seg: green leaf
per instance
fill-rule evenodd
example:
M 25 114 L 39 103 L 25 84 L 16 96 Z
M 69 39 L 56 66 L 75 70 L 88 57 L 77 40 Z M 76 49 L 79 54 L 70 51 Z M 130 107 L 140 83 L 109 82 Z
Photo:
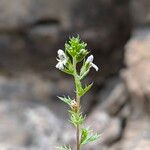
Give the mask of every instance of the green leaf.
M 89 133 L 89 132 L 88 128 L 83 129 L 85 128 L 82 129 L 81 138 L 81 143 L 80 141 L 81 144 L 86 140 Z
M 76 82 L 76 88 L 78 89 L 76 89 L 79 96 L 82 96 L 84 91 L 82 87 L 81 83 L 79 79 L 77 79 Z
M 73 74 L 72 71 L 71 71 L 67 68 L 63 69 L 65 70 L 61 70 L 62 72 L 72 75 Z
M 80 96 L 82 96 L 90 90 L 93 84 L 92 82 L 91 84 L 90 84 L 86 86 L 85 87 L 82 92 L 81 94 L 80 92 Z
M 74 71 L 74 70 L 73 66 L 69 57 L 68 56 L 68 60 L 67 63 L 65 67 L 62 71 L 68 74 L 73 75 Z
M 77 92 L 80 97 L 82 96 L 90 90 L 93 84 L 94 83 L 92 83 L 88 85 L 83 88 L 82 87 L 81 82 L 79 80 L 76 82 L 77 88 Z
M 77 62 L 81 62 L 85 57 L 88 53 L 89 54 L 90 53 L 86 50 L 85 49 L 81 49 L 80 52 L 77 53 L 76 58 Z
M 59 99 L 62 100 L 62 101 L 70 106 L 72 100 L 69 96 L 67 97 L 63 96 L 65 97 L 60 97 L 58 96 Z
M 98 139 L 99 139 L 100 135 L 96 133 L 97 134 L 92 135 L 84 142 L 82 143 L 84 144 L 95 141 Z
M 87 69 L 81 77 L 81 81 L 84 77 L 86 77 L 90 70 L 89 68 L 88 71 Z
M 68 70 L 71 72 L 72 75 L 74 73 L 74 69 L 72 64 L 70 60 L 67 65 Z
M 81 113 L 72 111 L 69 111 L 70 115 L 70 122 L 75 126 L 83 124 L 83 123 L 85 119 L 85 117 L 83 117 L 83 115 Z
M 93 131 L 88 128 L 83 128 L 82 131 L 81 135 L 81 139 L 80 144 L 83 145 L 84 145 L 90 142 L 96 141 L 100 136 L 100 135 L 96 133 L 97 134 L 93 134 L 92 132 Z
M 88 73 L 89 73 L 90 69 L 87 70 L 83 72 L 85 73 L 81 73 L 80 78 L 80 80 L 84 79 Z
M 86 61 L 84 59 L 83 64 L 80 70 L 80 80 L 84 79 L 84 77 L 88 74 L 90 70 L 90 66 L 88 62 L 88 64 L 84 62 Z
M 64 145 L 65 146 L 57 147 L 57 150 L 71 150 L 70 146 L 68 147 Z

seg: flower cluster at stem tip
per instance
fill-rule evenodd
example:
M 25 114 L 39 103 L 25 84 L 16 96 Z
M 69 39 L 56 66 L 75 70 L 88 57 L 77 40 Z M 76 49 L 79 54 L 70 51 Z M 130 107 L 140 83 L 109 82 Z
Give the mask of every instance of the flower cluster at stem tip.
M 64 51 L 61 49 L 60 48 L 57 52 L 58 56 L 57 61 L 59 62 L 56 64 L 56 68 L 58 68 L 60 70 L 65 71 L 69 71 L 71 75 L 71 71 L 72 71 L 70 67 L 71 67 L 71 63 L 72 61 L 70 57 L 70 56 L 74 58 L 76 58 L 77 63 L 78 62 L 81 62 L 84 58 L 84 64 L 83 64 L 86 68 L 87 70 L 84 71 L 87 71 L 88 70 L 92 67 L 97 71 L 99 70 L 98 66 L 93 63 L 94 57 L 93 55 L 88 56 L 88 57 L 85 62 L 85 59 L 86 55 L 90 53 L 89 52 L 86 48 L 86 43 L 80 41 L 79 37 L 74 38 L 74 37 L 70 39 L 69 43 L 66 43 L 65 46 L 65 51 Z

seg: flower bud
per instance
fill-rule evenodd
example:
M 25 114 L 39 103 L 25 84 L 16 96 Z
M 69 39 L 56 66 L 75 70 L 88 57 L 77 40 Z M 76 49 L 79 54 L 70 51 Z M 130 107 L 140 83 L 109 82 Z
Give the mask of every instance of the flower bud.
M 64 51 L 61 49 L 60 48 L 57 52 L 58 55 L 65 55 Z
M 87 58 L 86 62 L 88 63 L 92 63 L 94 59 L 93 55 L 91 55 Z
M 77 111 L 78 107 L 78 105 L 76 101 L 74 100 L 73 99 L 70 105 L 70 106 L 73 111 Z
M 98 66 L 93 63 L 94 57 L 95 56 L 91 55 L 87 58 L 86 63 L 86 64 L 90 64 L 90 67 L 93 67 L 97 72 L 99 70 Z

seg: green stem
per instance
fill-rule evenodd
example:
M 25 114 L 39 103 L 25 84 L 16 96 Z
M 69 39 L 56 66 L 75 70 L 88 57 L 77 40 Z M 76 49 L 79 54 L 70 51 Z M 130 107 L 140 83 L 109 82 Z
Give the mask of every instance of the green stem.
M 76 100 L 78 108 L 77 106 L 77 112 L 80 113 L 80 96 L 79 96 L 77 91 L 79 90 L 77 90 L 78 76 L 76 68 L 76 61 L 74 58 L 73 60 L 74 73 L 74 77 L 76 89 Z M 76 150 L 80 150 L 80 125 L 77 125 L 76 130 Z
M 81 126 L 77 125 L 77 129 L 76 133 L 77 131 L 76 136 L 77 140 L 76 138 L 77 142 L 77 150 L 80 150 L 80 127 Z M 77 110 L 79 114 L 80 112 L 80 98 L 77 94 L 77 100 L 78 110 Z

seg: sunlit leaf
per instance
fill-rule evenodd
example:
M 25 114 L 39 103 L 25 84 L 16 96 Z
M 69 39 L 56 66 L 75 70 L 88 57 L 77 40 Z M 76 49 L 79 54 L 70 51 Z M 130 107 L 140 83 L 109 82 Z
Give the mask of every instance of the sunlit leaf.
M 85 116 L 84 116 L 80 113 L 79 112 L 69 111 L 70 115 L 70 122 L 75 126 L 83 124 L 84 120 L 85 120 Z
M 67 97 L 63 96 L 65 97 L 62 97 L 58 96 L 59 99 L 70 106 L 72 100 L 69 96 Z
M 88 143 L 95 141 L 100 137 L 100 135 L 96 133 L 93 133 L 92 130 L 91 130 L 88 128 L 83 128 L 82 131 L 81 136 L 81 140 L 80 144 L 83 145 L 87 144 Z

